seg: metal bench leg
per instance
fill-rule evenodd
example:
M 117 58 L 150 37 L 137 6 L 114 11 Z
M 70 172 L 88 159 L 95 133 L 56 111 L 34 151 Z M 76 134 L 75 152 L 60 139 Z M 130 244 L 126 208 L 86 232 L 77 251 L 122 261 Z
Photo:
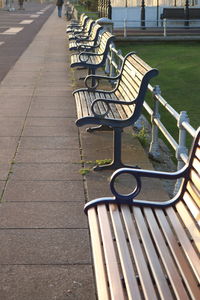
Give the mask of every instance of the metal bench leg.
M 95 75 L 95 69 L 88 69 L 88 75 Z M 95 86 L 96 82 L 94 78 L 92 78 L 91 85 L 91 87 Z
M 105 170 L 114 170 L 122 167 L 126 167 L 139 168 L 138 166 L 129 166 L 122 163 L 121 158 L 121 135 L 123 131 L 123 129 L 121 128 L 114 128 L 113 137 L 113 160 L 110 164 L 102 165 L 98 165 L 93 168 L 94 171 Z
M 114 146 L 113 153 L 113 160 L 110 164 L 102 165 L 98 165 L 93 168 L 95 171 L 102 170 L 112 170 L 117 169 L 123 167 L 124 167 L 124 165 L 121 161 L 121 136 L 123 129 L 121 128 L 114 128 L 113 137 L 113 144 L 114 142 L 113 148 Z

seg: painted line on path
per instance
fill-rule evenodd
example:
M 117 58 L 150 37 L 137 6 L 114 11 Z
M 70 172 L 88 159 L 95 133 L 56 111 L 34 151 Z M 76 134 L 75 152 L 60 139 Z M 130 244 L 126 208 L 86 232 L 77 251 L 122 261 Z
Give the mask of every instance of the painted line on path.
M 30 24 L 34 21 L 32 20 L 24 20 L 19 23 L 20 24 Z

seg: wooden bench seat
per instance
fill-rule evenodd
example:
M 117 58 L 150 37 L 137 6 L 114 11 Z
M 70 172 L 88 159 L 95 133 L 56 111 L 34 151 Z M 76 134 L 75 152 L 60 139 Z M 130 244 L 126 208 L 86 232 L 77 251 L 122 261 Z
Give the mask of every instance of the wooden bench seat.
M 87 68 L 88 70 L 88 74 L 95 74 L 96 69 L 97 69 L 104 66 L 106 61 L 107 56 L 109 49 L 109 47 L 114 40 L 115 36 L 110 33 L 106 31 L 104 31 L 100 36 L 99 43 L 94 52 L 92 52 L 84 51 L 77 54 L 72 54 L 71 57 L 71 66 L 72 68 L 76 67 L 80 67 Z
M 93 84 L 95 86 L 76 90 L 73 94 L 75 98 L 78 118 L 76 122 L 76 126 L 82 126 L 92 124 L 98 125 L 98 127 L 90 128 L 89 131 L 104 129 L 104 127 L 113 129 L 114 138 L 113 155 L 113 161 L 111 164 L 104 166 L 99 166 L 95 167 L 95 170 L 103 169 L 115 169 L 123 166 L 121 159 L 121 135 L 123 128 L 133 125 L 140 116 L 146 92 L 150 79 L 158 74 L 158 70 L 152 68 L 148 65 L 134 53 L 129 53 L 124 59 L 120 74 L 114 78 L 98 76 L 88 76 L 85 82 L 87 87 L 90 79 L 94 80 Z M 111 91 L 97 90 L 96 79 L 110 79 L 117 81 L 116 87 Z
M 200 127 L 196 135 L 189 160 L 183 169 L 174 173 L 160 172 L 127 168 L 122 168 L 114 172 L 111 178 L 110 187 L 114 197 L 106 197 L 93 200 L 86 204 L 85 211 L 88 217 L 92 249 L 98 300 L 121 300 L 128 299 L 134 300 L 147 299 L 151 300 L 190 299 L 200 300 L 200 234 L 199 230 L 200 218 Z M 151 202 L 135 198 L 142 188 L 141 181 L 143 177 L 174 179 L 183 178 L 180 189 L 173 199 L 162 202 Z M 137 185 L 133 192 L 127 195 L 120 194 L 115 188 L 116 184 L 125 173 L 131 175 L 136 179 Z M 156 190 L 156 185 L 151 187 Z
M 90 34 L 88 37 L 82 38 L 81 37 L 75 40 L 70 41 L 69 46 L 69 50 L 72 51 L 80 51 L 78 52 L 85 50 L 85 49 L 90 50 L 94 49 L 94 47 L 98 47 L 100 44 L 100 34 L 103 30 L 103 27 L 96 23 L 93 26 Z

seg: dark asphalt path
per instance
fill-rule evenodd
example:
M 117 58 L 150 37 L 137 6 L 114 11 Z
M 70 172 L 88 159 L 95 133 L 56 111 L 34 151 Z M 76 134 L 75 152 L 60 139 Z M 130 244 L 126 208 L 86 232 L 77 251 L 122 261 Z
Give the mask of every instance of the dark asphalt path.
M 2 80 L 18 59 L 31 42 L 40 29 L 47 19 L 52 13 L 55 7 L 55 5 L 49 2 L 46 2 L 41 4 L 36 1 L 29 2 L 24 2 L 24 10 L 18 10 L 18 2 L 14 2 L 15 10 L 14 12 L 9 12 L 5 10 L 1 9 L 0 12 L 0 82 Z M 22 30 L 14 34 L 13 31 L 14 31 Z M 9 31 L 12 30 L 11 34 Z

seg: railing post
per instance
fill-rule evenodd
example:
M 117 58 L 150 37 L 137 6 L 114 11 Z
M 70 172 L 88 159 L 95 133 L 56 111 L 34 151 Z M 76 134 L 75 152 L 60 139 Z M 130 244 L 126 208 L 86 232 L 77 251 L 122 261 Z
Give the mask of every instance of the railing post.
M 110 74 L 111 64 L 111 51 L 112 53 L 111 45 L 110 45 L 108 53 L 106 60 L 105 67 L 105 72 L 106 74 Z
M 112 50 L 113 46 L 111 43 L 110 50 L 110 77 L 113 77 L 115 74 L 115 69 L 112 62 L 114 61 L 114 51 Z
M 122 56 L 122 52 L 121 49 L 118 49 L 117 54 L 118 58 L 119 57 L 117 65 L 118 70 L 117 70 L 118 72 L 118 74 L 121 69 L 122 64 L 122 60 L 119 58 Z
M 183 122 L 188 122 L 189 124 L 189 119 L 186 111 L 181 111 L 179 117 L 179 121 L 178 119 L 177 125 L 179 129 L 179 136 L 178 147 L 176 150 L 177 168 L 177 170 L 180 170 L 185 164 L 181 158 L 181 154 L 187 154 L 188 152 L 188 150 L 186 146 L 186 131 L 182 125 Z M 178 179 L 176 182 L 174 190 L 174 194 L 176 194 L 179 189 L 182 179 Z
M 163 20 L 163 24 L 164 32 L 163 33 L 165 38 L 167 35 L 167 19 L 165 18 Z
M 127 29 L 126 24 L 127 26 L 126 22 L 126 19 L 124 19 L 124 37 L 127 37 Z
M 152 132 L 151 133 L 151 141 L 149 151 L 149 157 L 153 158 L 154 159 L 158 159 L 160 156 L 159 146 L 158 133 L 158 127 L 155 123 L 155 119 L 160 119 L 159 108 L 159 102 L 156 97 L 156 96 L 161 94 L 161 91 L 159 85 L 156 85 L 154 88 L 153 92 L 154 106 L 153 110 L 153 114 L 151 117 Z

